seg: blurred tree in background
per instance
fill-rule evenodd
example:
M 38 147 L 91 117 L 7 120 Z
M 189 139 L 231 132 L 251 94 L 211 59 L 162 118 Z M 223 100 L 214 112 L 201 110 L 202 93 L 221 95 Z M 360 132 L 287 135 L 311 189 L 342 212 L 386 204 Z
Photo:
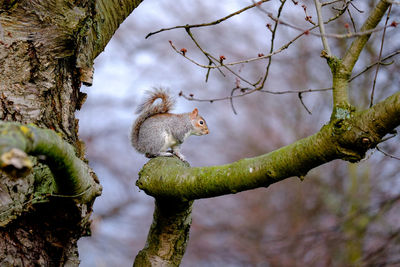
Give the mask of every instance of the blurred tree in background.
M 27 266 L 78 265 L 78 239 L 83 266 L 131 266 L 136 254 L 138 262 L 155 260 L 179 265 L 188 237 L 193 199 L 206 198 L 195 202 L 191 238 L 182 265 L 187 266 L 356 266 L 395 265 L 400 263 L 399 199 L 400 195 L 398 136 L 395 129 L 400 123 L 399 63 L 398 1 L 276 1 L 243 2 L 239 1 L 146 1 L 136 9 L 140 1 L 120 0 L 72 1 L 0 1 L 0 129 L 0 165 L 2 169 L 0 188 L 0 263 L 6 266 Z M 133 151 L 128 138 L 134 110 L 144 90 L 153 86 L 169 87 L 181 101 L 176 113 L 181 113 L 197 106 L 208 122 L 212 134 L 186 142 L 182 149 L 192 166 L 210 166 L 190 169 L 174 158 L 154 158 L 143 168 L 136 189 L 133 179 L 147 160 Z M 98 60 L 93 87 L 81 89 L 81 84 L 91 85 L 94 60 L 105 48 L 119 26 L 135 8 L 133 13 Z M 151 221 L 152 201 L 143 191 L 157 199 L 154 219 L 146 248 L 142 250 Z M 89 167 L 85 153 L 104 188 L 104 195 L 96 201 L 92 226 L 90 222 L 94 200 L 101 192 L 96 175 Z M 167 221 L 163 230 L 174 230 L 158 233 L 157 222 L 166 217 L 180 220 L 181 226 Z M 162 186 L 187 173 L 186 186 Z M 163 182 L 152 183 L 152 173 L 162 172 Z M 175 231 L 182 235 L 174 245 L 169 239 Z M 168 168 L 160 170 L 164 165 L 178 171 L 178 175 L 171 176 Z M 154 252 L 150 250 L 160 245 L 167 245 Z M 92 238 L 80 238 L 93 232 Z M 285 179 L 294 176 L 301 179 Z
M 357 164 L 335 161 L 313 170 L 301 182 L 297 179 L 286 180 L 264 189 L 259 189 L 228 196 L 197 201 L 194 206 L 191 236 L 182 266 L 258 266 L 393 265 L 400 261 L 398 201 L 400 192 L 398 169 L 398 160 L 388 155 L 398 155 L 398 135 L 379 145 L 384 154 L 375 149 L 368 152 L 366 159 Z M 161 28 L 214 21 L 252 4 L 238 1 L 214 1 L 168 3 L 147 1 L 139 7 L 116 34 L 110 47 L 99 61 L 96 69 L 99 81 L 104 78 L 106 85 L 96 85 L 96 79 L 87 103 L 81 113 L 81 135 L 88 145 L 88 155 L 104 186 L 104 194 L 95 205 L 94 237 L 80 242 L 83 265 L 130 265 L 136 252 L 143 247 L 151 218 L 152 204 L 148 197 L 135 189 L 131 179 L 147 159 L 133 153 L 128 144 L 128 135 L 134 108 L 139 100 L 136 92 L 158 85 L 170 87 L 177 95 L 181 91 L 188 98 L 213 100 L 228 97 L 237 86 L 243 89 L 233 91 L 236 96 L 250 91 L 247 84 L 223 68 L 224 76 L 217 69 L 210 72 L 206 83 L 207 69 L 202 69 L 176 54 L 170 46 L 169 41 L 179 50 L 185 48 L 185 56 L 207 66 L 209 61 L 182 28 L 168 31 L 143 39 L 147 34 Z M 270 92 L 257 92 L 233 99 L 233 109 L 230 101 L 186 102 L 180 97 L 178 112 L 185 112 L 196 105 L 204 115 L 212 131 L 208 137 L 186 141 L 183 149 L 192 165 L 198 166 L 222 164 L 268 152 L 315 133 L 329 120 L 332 109 L 332 94 L 331 90 L 297 93 L 311 89 L 323 89 L 332 87 L 332 77 L 325 59 L 319 56 L 323 48 L 320 36 L 304 34 L 285 50 L 273 56 L 263 89 Z M 259 8 L 255 7 L 214 26 L 194 28 L 190 31 L 202 48 L 217 58 L 224 55 L 226 63 L 260 57 L 278 49 L 303 32 L 290 26 L 278 25 L 275 33 L 273 50 L 271 43 L 275 22 L 267 13 L 276 17 L 283 1 L 270 1 Z M 388 15 L 388 26 L 398 19 L 398 6 L 394 5 L 382 20 L 366 45 L 353 71 L 353 77 L 360 73 L 350 84 L 350 102 L 361 110 L 369 107 L 373 85 L 375 103 L 396 92 L 399 84 L 397 55 L 399 35 L 396 27 L 388 27 L 383 40 L 383 28 Z M 337 19 L 326 25 L 326 32 L 340 34 L 357 31 L 378 1 L 326 1 L 334 4 L 323 6 L 322 16 L 326 20 L 341 14 Z M 313 1 L 286 1 L 280 16 L 282 21 L 305 30 L 318 23 Z M 247 80 L 256 81 L 263 77 L 270 61 L 266 59 L 231 66 L 234 72 Z M 333 54 L 343 56 L 353 38 L 327 38 Z M 297 91 L 280 95 L 272 92 Z M 109 93 L 109 87 L 118 88 Z

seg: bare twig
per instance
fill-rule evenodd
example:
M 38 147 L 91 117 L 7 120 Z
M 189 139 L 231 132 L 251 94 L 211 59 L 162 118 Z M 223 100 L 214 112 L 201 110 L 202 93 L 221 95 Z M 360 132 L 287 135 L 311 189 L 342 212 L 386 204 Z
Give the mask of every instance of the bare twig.
M 352 16 L 350 9 L 348 7 L 347 12 L 351 21 L 353 27 L 353 31 L 356 32 L 357 32 L 357 28 L 355 24 L 355 22 Z
M 349 1 L 350 5 L 360 13 L 364 13 L 364 11 L 363 11 L 356 6 L 352 1 Z
M 219 98 L 209 99 L 203 99 L 197 98 L 190 96 L 183 94 L 183 93 L 179 95 L 190 101 L 205 102 L 209 102 L 220 101 L 229 100 L 233 98 L 243 97 L 243 96 L 256 92 L 260 92 L 274 95 L 291 94 L 307 93 L 320 92 L 329 91 L 333 89 L 331 88 L 310 89 L 298 90 L 274 91 L 264 90 L 260 90 L 247 88 L 238 88 L 235 90 L 241 90 L 242 92 L 241 94 L 235 95 L 232 94 L 229 96 Z
M 385 137 L 381 139 L 381 143 L 383 142 L 387 142 L 386 141 L 391 139 L 397 136 L 397 132 L 395 131 L 394 130 L 393 134 L 387 137 Z
M 388 10 L 388 12 L 385 23 L 385 27 L 383 31 L 381 43 L 378 60 L 379 61 L 381 60 L 383 48 L 385 38 L 386 30 L 386 26 L 387 26 L 390 15 L 391 9 L 392 6 L 390 6 Z M 380 68 L 380 64 L 377 64 L 373 82 L 373 85 L 370 98 L 370 107 L 374 106 L 373 105 L 374 95 L 376 84 L 378 73 Z
M 400 54 L 400 50 L 398 50 L 394 52 L 381 59 L 380 61 L 377 61 L 367 66 L 361 71 L 357 74 L 353 76 L 349 79 L 349 83 L 350 82 L 352 81 L 361 75 L 363 74 L 374 66 L 378 64 L 381 65 L 389 65 L 393 63 L 394 62 L 384 63 L 384 61 L 397 55 Z
M 189 27 L 188 29 L 187 27 L 186 31 L 189 36 L 198 48 L 205 56 L 209 61 L 209 65 L 213 64 L 216 65 L 216 59 L 210 54 L 202 49 L 202 48 L 194 37 Z M 222 75 L 225 76 L 225 75 L 220 68 L 221 67 L 217 67 L 217 68 Z M 208 79 L 208 73 L 206 79 Z M 210 69 L 209 70 L 210 72 Z
M 256 57 L 244 60 L 228 63 L 223 63 L 223 64 L 210 54 L 203 49 L 201 47 L 198 43 L 194 38 L 190 30 L 191 25 L 187 25 L 187 32 L 201 52 L 206 55 L 207 58 L 212 58 L 213 60 L 209 59 L 209 65 L 206 65 L 199 63 L 186 55 L 187 54 L 183 53 L 174 46 L 170 43 L 173 49 L 179 54 L 183 56 L 190 61 L 196 65 L 200 67 L 208 69 L 207 77 L 211 69 L 218 68 L 236 65 L 252 62 L 258 60 L 268 59 L 273 56 L 281 52 L 286 49 L 299 38 L 318 27 L 318 24 L 312 27 L 301 33 L 290 41 L 281 47 L 277 50 L 265 55 L 259 55 Z M 341 10 L 341 11 L 324 23 L 326 24 L 336 19 L 342 15 L 345 9 Z M 241 79 L 250 85 L 254 85 L 260 83 L 258 82 L 253 84 L 245 80 Z M 179 27 L 185 27 L 183 26 L 176 26 Z M 233 73 L 232 70 L 228 70 Z M 236 75 L 239 79 L 238 75 Z
M 342 2 L 342 0 L 332 0 L 334 1 L 329 1 L 321 3 L 322 8 L 324 6 L 333 4 L 338 2 Z
M 254 89 L 261 89 L 263 88 L 267 78 L 268 78 L 269 74 L 270 67 L 272 63 L 272 57 L 269 57 L 268 59 L 268 63 L 266 68 L 264 76 L 263 76 L 261 84 Z M 274 49 L 275 38 L 278 25 L 276 22 L 272 31 L 271 41 L 270 48 L 270 54 L 272 54 Z M 286 0 L 282 0 L 281 3 L 280 8 L 279 6 L 277 17 L 280 18 Z
M 256 91 L 275 95 L 288 94 L 299 94 L 319 92 L 324 92 L 332 90 L 331 86 L 330 88 L 311 89 L 297 90 L 274 91 L 266 90 L 258 90 L 247 88 L 234 88 L 231 93 L 231 96 L 224 97 L 212 99 L 202 99 L 196 98 L 182 94 L 181 96 L 190 101 L 207 102 L 221 101 L 244 96 L 252 93 Z M 400 50 L 397 50 L 381 59 L 381 61 L 377 61 L 367 66 L 362 70 L 358 73 L 350 78 L 348 82 L 351 82 L 366 72 L 374 66 L 378 64 L 383 65 L 388 65 L 392 63 L 384 63 L 384 61 L 393 57 L 400 54 Z M 240 90 L 244 93 L 237 95 L 233 95 L 233 91 Z
M 394 27 L 394 25 L 389 25 L 382 27 L 367 30 L 358 32 L 350 32 L 345 34 L 341 34 L 327 33 L 323 34 L 312 32 L 306 29 L 297 26 L 290 23 L 277 18 L 272 13 L 265 11 L 266 14 L 273 20 L 281 24 L 296 30 L 306 33 L 307 35 L 311 35 L 319 37 L 325 36 L 324 37 L 340 39 L 346 39 L 358 37 L 363 36 L 368 36 L 373 33 L 381 31 L 385 28 L 390 27 Z
M 237 115 L 237 113 L 233 103 L 233 95 L 236 90 L 240 90 L 240 88 L 233 88 L 231 92 L 231 98 L 229 99 L 233 113 L 236 115 Z
M 301 103 L 306 110 L 311 116 L 312 114 L 312 113 L 307 107 L 304 102 L 302 97 L 302 93 L 300 93 L 302 92 L 298 93 L 298 97 Z
M 187 29 L 190 28 L 204 27 L 216 25 L 232 17 L 240 14 L 247 10 L 260 5 L 263 3 L 270 1 L 271 0 L 263 0 L 256 2 L 242 9 L 228 15 L 224 17 L 209 23 L 195 24 L 191 25 L 177 26 L 168 28 L 164 28 L 154 32 L 149 33 L 145 38 L 147 39 L 149 37 L 153 35 L 164 31 L 181 28 Z
M 314 0 L 316 10 L 317 14 L 319 27 L 321 35 L 321 39 L 323 44 L 324 49 L 326 52 L 328 57 L 332 56 L 331 55 L 331 51 L 329 46 L 328 41 L 325 35 L 326 35 L 325 29 L 322 16 L 321 4 L 319 0 Z
M 241 80 L 250 85 L 252 85 L 254 84 L 242 77 L 237 73 L 231 69 L 209 53 L 202 49 L 202 48 L 194 37 L 190 30 L 191 29 L 186 29 L 187 33 L 195 44 L 204 55 L 215 65 L 223 76 L 225 76 L 220 68 L 223 67 Z M 217 62 L 220 62 L 220 65 L 217 65 Z M 211 69 L 209 68 L 208 68 L 209 70 Z
M 244 60 L 237 61 L 228 63 L 225 63 L 217 65 L 207 65 L 201 64 L 197 62 L 191 58 L 186 55 L 183 55 L 176 47 L 172 45 L 172 48 L 179 54 L 180 54 L 193 63 L 198 66 L 202 68 L 212 69 L 230 66 L 236 65 L 253 62 L 258 60 L 267 59 L 275 55 L 280 53 L 286 49 L 293 43 L 302 36 L 306 34 L 305 33 L 301 33 L 294 38 L 290 41 L 278 49 L 266 55 L 256 57 Z M 202 53 L 207 53 L 210 57 L 211 55 L 201 49 Z M 318 26 L 313 26 L 312 29 L 316 28 Z
M 400 160 L 400 158 L 392 155 L 382 150 L 377 146 L 376 145 L 376 149 L 384 155 L 393 159 Z
M 365 46 L 371 35 L 367 34 L 368 35 L 361 35 L 356 38 L 352 42 L 350 46 L 346 51 L 345 55 L 342 58 L 342 64 L 348 71 L 352 71 L 356 62 L 358 59 L 361 52 Z M 380 0 L 376 5 L 368 16 L 361 28 L 359 33 L 365 32 L 372 31 L 377 28 L 377 26 L 386 12 L 390 5 L 384 0 Z

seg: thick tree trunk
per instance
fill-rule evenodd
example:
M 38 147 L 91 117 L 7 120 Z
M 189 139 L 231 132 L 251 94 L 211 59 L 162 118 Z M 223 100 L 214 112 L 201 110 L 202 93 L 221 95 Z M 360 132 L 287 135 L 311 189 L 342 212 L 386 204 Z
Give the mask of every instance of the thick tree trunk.
M 50 128 L 61 134 L 63 138 L 76 147 L 77 156 L 84 157 L 78 135 L 78 123 L 74 115 L 83 95 L 80 91 L 79 71 L 75 66 L 73 39 L 74 29 L 72 22 L 79 24 L 85 19 L 85 13 L 77 7 L 68 7 L 60 1 L 49 3 L 34 1 L 12 1 L 0 7 L 0 21 L 2 29 L 0 48 L 0 119 L 6 121 L 15 121 L 25 123 L 33 123 L 44 128 Z M 38 178 L 46 167 L 40 164 L 35 167 L 35 172 L 23 178 L 13 179 L 4 174 L 1 175 L 0 192 L 0 211 L 5 219 L 1 222 L 0 233 L 0 266 L 49 266 L 78 265 L 77 241 L 80 236 L 88 234 L 91 204 L 78 204 L 71 198 L 52 198 L 44 203 L 36 203 L 35 190 L 38 186 Z M 70 15 L 74 20 L 68 20 Z
M 79 264 L 77 248 L 77 241 L 81 236 L 90 234 L 90 225 L 89 218 L 94 198 L 100 191 L 95 175 L 80 159 L 84 160 L 84 148 L 78 137 L 78 122 L 75 116 L 75 111 L 80 108 L 85 99 L 86 95 L 80 92 L 81 81 L 90 85 L 94 58 L 102 51 L 120 24 L 141 1 L 124 0 L 68 1 L 40 0 L 17 0 L 0 2 L 0 120 L 34 124 L 42 128 L 52 129 L 75 148 L 76 158 L 68 147 L 69 153 L 59 153 L 60 149 L 67 146 L 63 144 L 56 148 L 62 142 L 53 138 L 52 145 L 59 152 L 55 153 L 43 148 L 41 143 L 30 144 L 44 139 L 39 136 L 30 136 L 32 127 L 19 127 L 25 138 L 31 138 L 23 147 L 28 151 L 36 153 L 43 151 L 47 155 L 27 160 L 34 163 L 33 172 L 27 176 L 15 178 L 2 173 L 0 179 L 0 266 L 75 266 Z M 14 156 L 24 152 L 17 149 Z M 7 146 L 3 138 L 0 146 Z M 90 185 L 83 192 L 81 186 Z M 36 152 L 31 149 L 34 145 L 38 146 Z M 1 157 L 12 154 L 6 151 Z M 78 190 L 80 194 L 74 195 L 74 190 Z M 1 164 L 8 160 L 1 158 Z M 4 128 L 2 134 L 8 134 Z M 66 156 L 66 161 L 60 158 Z
M 28 3 L 14 6 L 1 14 L 1 25 L 3 32 L 3 39 L 0 45 L 0 88 L 1 92 L 0 101 L 0 119 L 7 121 L 15 121 L 25 123 L 33 123 L 39 126 L 52 129 L 62 134 L 63 138 L 78 148 L 77 153 L 79 157 L 83 156 L 78 137 L 77 121 L 74 114 L 79 104 L 81 94 L 79 90 L 80 84 L 78 72 L 75 66 L 73 57 L 68 56 L 72 52 L 67 38 L 60 38 L 60 29 L 48 27 L 52 22 L 52 18 L 37 7 L 32 0 L 30 7 Z M 79 205 L 69 198 L 55 198 L 45 203 L 34 204 L 35 195 L 33 195 L 37 180 L 34 173 L 25 178 L 13 179 L 3 174 L 1 178 L 0 203 L 1 213 L 5 214 L 8 219 L 0 229 L 0 261 L 2 266 L 49 266 L 78 265 L 77 241 L 79 237 L 86 234 L 89 226 L 88 218 L 91 211 L 91 205 Z M 67 34 L 63 30 L 61 34 Z

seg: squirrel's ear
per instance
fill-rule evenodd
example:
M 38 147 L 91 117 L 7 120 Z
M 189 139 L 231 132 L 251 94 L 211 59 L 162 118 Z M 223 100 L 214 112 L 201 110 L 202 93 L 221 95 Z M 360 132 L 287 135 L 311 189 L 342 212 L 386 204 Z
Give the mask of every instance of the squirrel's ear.
M 196 118 L 198 115 L 198 109 L 196 108 L 191 112 L 190 117 L 192 118 Z

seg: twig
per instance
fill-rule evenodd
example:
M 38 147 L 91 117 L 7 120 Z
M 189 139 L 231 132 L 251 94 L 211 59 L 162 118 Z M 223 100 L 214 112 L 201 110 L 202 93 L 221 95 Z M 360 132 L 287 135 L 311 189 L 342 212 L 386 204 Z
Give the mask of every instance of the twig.
M 261 83 L 256 89 L 261 89 L 263 88 L 267 78 L 268 78 L 269 74 L 270 67 L 272 63 L 272 57 L 269 57 L 268 59 L 268 63 L 266 69 L 266 70 Z M 273 52 L 275 40 L 276 33 L 278 25 L 276 22 L 272 31 L 271 41 L 270 48 L 270 54 L 274 53 Z M 279 7 L 277 16 L 279 19 L 282 13 L 283 7 L 286 1 L 287 0 L 283 0 L 285 1 L 282 1 L 280 7 Z M 294 38 L 293 40 L 295 40 Z
M 390 153 L 385 152 L 382 150 L 377 146 L 376 145 L 376 149 L 384 155 L 393 159 L 400 160 L 400 158 L 389 154 Z
M 323 44 L 324 49 L 326 52 L 328 57 L 332 56 L 331 55 L 331 51 L 326 37 L 325 29 L 322 16 L 321 3 L 318 1 L 320 0 L 314 0 L 316 10 L 317 14 L 319 27 L 321 35 L 321 39 Z
M 261 92 L 274 95 L 289 94 L 293 93 L 294 94 L 305 93 L 320 92 L 329 91 L 333 89 L 331 88 L 309 89 L 301 90 L 297 90 L 277 91 L 261 90 L 246 88 L 237 88 L 238 91 L 239 89 L 244 93 L 237 95 L 233 95 L 219 98 L 209 99 L 203 99 L 197 98 L 190 96 L 183 94 L 183 93 L 179 95 L 190 101 L 207 102 L 221 101 L 244 96 L 250 94 L 254 92 Z
M 349 16 L 352 23 L 354 33 L 355 32 L 357 32 L 357 26 L 356 28 L 355 22 L 352 16 L 351 12 L 349 8 L 347 8 L 347 12 Z
M 342 2 L 344 0 L 332 0 L 334 1 L 330 1 L 321 3 L 322 8 L 324 6 L 333 4 L 338 2 Z
M 354 39 L 346 51 L 341 61 L 342 65 L 347 71 L 351 72 L 353 69 L 355 64 L 359 58 L 360 54 L 361 53 L 370 37 L 370 35 L 362 35 Z M 380 0 L 372 10 L 361 27 L 360 32 L 370 31 L 376 29 L 379 23 L 383 17 L 390 5 L 384 0 Z M 392 23 L 393 27 L 396 25 Z
M 345 34 L 341 34 L 325 33 L 324 35 L 319 33 L 312 32 L 306 29 L 297 26 L 290 23 L 274 17 L 272 13 L 265 11 L 266 14 L 273 20 L 280 23 L 281 24 L 296 30 L 303 32 L 308 35 L 311 35 L 319 37 L 324 36 L 324 37 L 340 39 L 345 39 L 352 38 L 369 35 L 375 32 L 378 32 L 382 30 L 387 27 L 396 27 L 393 25 L 388 25 L 383 27 L 371 29 L 360 32 L 350 32 Z
M 350 5 L 360 13 L 364 13 L 365 12 L 361 10 L 351 1 L 349 1 Z
M 299 94 L 298 92 L 298 97 L 301 103 L 306 110 L 311 116 L 312 114 L 312 113 L 307 107 L 303 101 L 302 95 L 301 91 Z
M 215 61 L 217 60 L 210 54 L 202 49 L 202 48 L 194 37 L 189 27 L 188 29 L 187 27 L 186 31 L 189 36 L 201 52 L 206 56 L 210 63 L 209 62 L 210 66 L 212 64 L 216 65 Z M 221 74 L 225 77 L 225 75 L 220 68 L 221 67 L 217 67 L 217 68 Z
M 355 79 L 370 69 L 374 66 L 378 64 L 381 65 L 389 65 L 393 63 L 394 62 L 386 63 L 382 62 L 384 61 L 399 54 L 400 54 L 400 50 L 398 50 L 388 55 L 379 61 L 377 61 L 371 64 L 366 67 L 361 71 L 360 72 L 349 79 L 349 82 L 353 81 Z
M 147 39 L 149 37 L 153 35 L 164 31 L 181 28 L 187 29 L 190 28 L 204 27 L 216 25 L 234 16 L 238 15 L 247 10 L 260 5 L 263 3 L 270 1 L 271 0 L 261 0 L 233 13 L 230 14 L 224 17 L 209 23 L 195 24 L 191 25 L 177 26 L 168 28 L 164 28 L 154 32 L 149 33 L 145 38 Z
M 293 43 L 302 36 L 306 34 L 303 32 L 287 43 L 278 49 L 266 55 L 238 61 L 229 63 L 225 63 L 217 65 L 207 65 L 201 64 L 190 58 L 186 55 L 184 55 L 174 46 L 171 47 L 179 54 L 183 56 L 190 61 L 196 65 L 202 68 L 212 69 L 230 66 L 248 63 L 259 60 L 266 59 L 267 59 L 281 52 L 286 49 Z M 316 28 L 318 26 L 313 26 L 312 29 Z M 201 51 L 204 53 L 202 50 Z
M 241 89 L 239 88 L 233 88 L 231 92 L 231 98 L 229 99 L 233 113 L 236 115 L 237 115 L 237 113 L 233 103 L 233 95 L 235 91 Z
M 298 39 L 304 35 L 307 35 L 311 31 L 318 27 L 317 24 L 301 33 L 284 45 L 277 50 L 272 52 L 269 54 L 248 59 L 229 63 L 217 64 L 218 60 L 214 57 L 214 61 L 208 65 L 201 64 L 189 57 L 185 54 L 181 53 L 176 47 L 172 45 L 171 40 L 170 43 L 173 49 L 179 54 L 183 56 L 190 61 L 196 65 L 202 68 L 207 68 L 208 70 L 223 67 L 236 65 L 253 62 L 253 61 L 267 59 L 285 50 Z M 345 11 L 343 10 L 337 14 L 324 23 L 327 24 L 332 21 L 337 19 Z M 194 40 L 193 40 L 202 53 L 208 56 L 212 57 L 208 52 L 204 51 L 198 43 Z M 188 35 L 192 38 L 193 38 L 193 35 Z M 190 29 L 191 27 L 189 24 L 188 28 Z M 183 25 L 178 27 L 184 27 Z
M 213 64 L 215 64 L 215 67 L 220 71 L 223 76 L 225 76 L 223 72 L 219 69 L 222 67 L 229 71 L 230 72 L 241 80 L 248 84 L 253 86 L 254 84 L 249 81 L 241 76 L 237 73 L 221 62 L 220 65 L 217 65 L 218 59 L 213 56 L 207 52 L 202 49 L 202 48 L 196 40 L 190 30 L 191 29 L 187 29 L 186 31 L 192 40 L 202 53 L 206 55 Z
M 386 26 L 387 26 L 391 11 L 391 7 L 393 6 L 390 6 L 388 10 L 388 12 L 385 23 L 385 27 L 383 31 L 381 43 L 379 55 L 378 60 L 379 62 L 381 59 L 383 48 L 385 38 L 386 30 Z M 380 64 L 378 64 L 376 68 L 375 74 L 374 76 L 373 85 L 370 98 L 370 107 L 374 106 L 373 105 L 374 95 L 376 84 L 378 73 L 380 68 Z
M 264 90 L 258 90 L 247 88 L 235 88 L 232 90 L 242 90 L 244 93 L 238 95 L 234 95 L 231 91 L 231 96 L 221 97 L 223 98 L 207 99 L 201 99 L 188 96 L 182 94 L 182 97 L 190 101 L 207 102 L 221 101 L 244 96 L 252 93 L 256 91 L 275 95 L 288 94 L 300 94 L 318 92 L 323 92 L 332 90 L 331 86 L 330 88 L 311 89 L 297 90 L 274 91 Z M 398 50 L 381 59 L 381 61 L 377 61 L 367 66 L 361 71 L 349 79 L 349 82 L 351 82 L 363 74 L 374 66 L 378 64 L 385 65 L 389 64 L 382 62 L 399 54 L 400 54 L 400 50 Z
M 397 132 L 395 130 L 393 134 L 394 135 L 387 136 L 389 137 L 382 138 L 380 142 L 383 143 L 381 142 L 386 142 L 386 141 L 391 139 L 397 136 Z

